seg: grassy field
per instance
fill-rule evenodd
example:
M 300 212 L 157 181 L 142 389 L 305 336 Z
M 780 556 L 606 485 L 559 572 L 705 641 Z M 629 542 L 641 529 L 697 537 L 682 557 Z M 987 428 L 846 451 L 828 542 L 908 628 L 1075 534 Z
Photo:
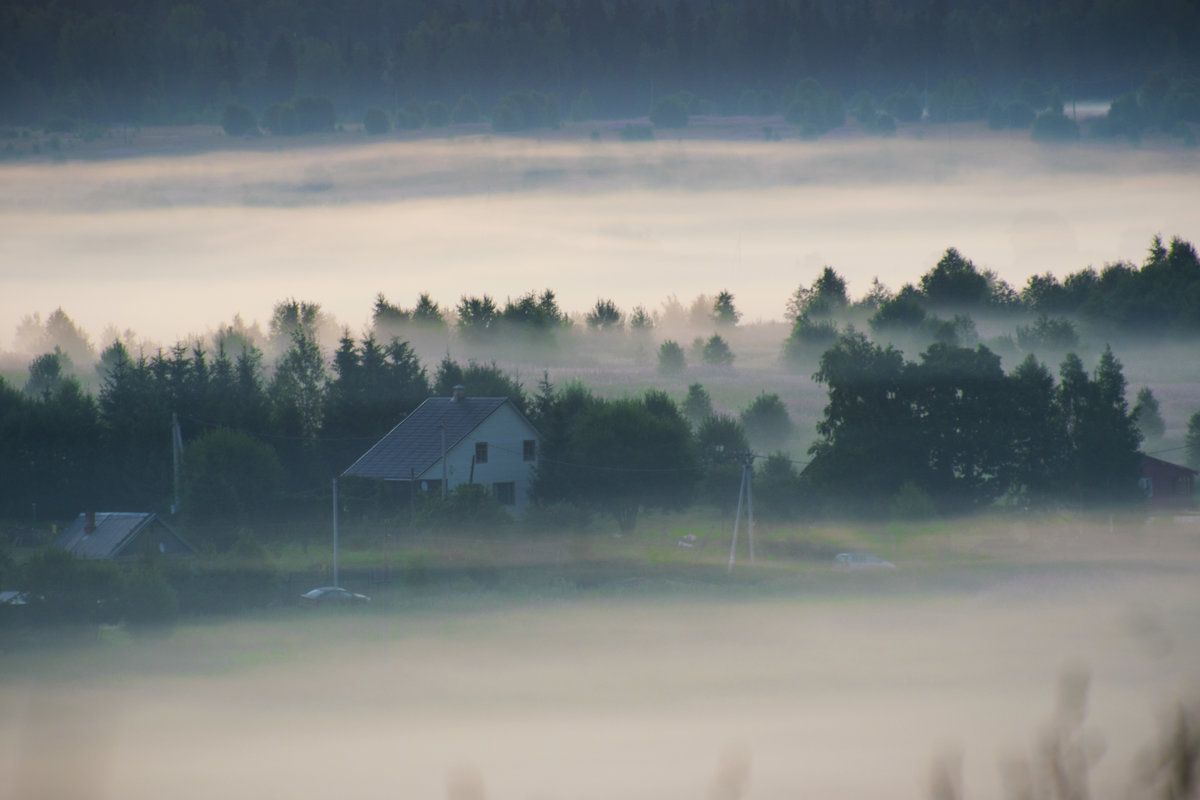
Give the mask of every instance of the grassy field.
M 650 517 L 637 535 L 452 537 L 403 543 L 391 556 L 424 552 L 425 578 L 372 587 L 370 607 L 316 612 L 284 604 L 240 619 L 185 621 L 169 634 L 146 638 L 107 628 L 95 639 L 0 653 L 0 795 L 16 797 L 289 797 L 333 793 L 369 798 L 936 797 L 931 768 L 962 782 L 966 798 L 1011 797 L 1001 766 L 1024 763 L 1036 774 L 1046 731 L 1055 729 L 1055 686 L 1065 668 L 1090 686 L 1087 719 L 1067 733 L 1096 750 L 1086 778 L 1095 798 L 1125 797 L 1138 754 L 1158 736 L 1163 714 L 1200 675 L 1200 530 L 1184 523 L 1085 525 L 1067 519 L 1030 525 L 990 519 L 921 529 L 759 529 L 757 562 L 726 571 L 730 530 L 696 518 Z M 843 547 L 868 549 L 895 562 L 897 569 L 863 574 L 834 572 L 823 552 Z M 280 566 L 301 569 L 327 555 L 312 545 L 307 552 L 277 549 Z M 371 565 L 376 554 L 370 549 L 348 552 L 346 564 Z M 677 545 L 693 533 L 696 547 Z

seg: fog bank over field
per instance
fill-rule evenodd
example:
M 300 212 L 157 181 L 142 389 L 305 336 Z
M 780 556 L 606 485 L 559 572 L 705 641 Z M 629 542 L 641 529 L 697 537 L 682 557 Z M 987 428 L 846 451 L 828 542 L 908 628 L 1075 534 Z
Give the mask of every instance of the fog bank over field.
M 551 580 L 520 600 L 477 588 L 448 599 L 383 600 L 355 614 L 276 614 L 264 619 L 182 626 L 170 639 L 84 645 L 10 658 L 0 690 L 0 784 L 24 796 L 143 798 L 286 797 L 338 794 L 364 798 L 737 798 L 927 798 L 931 759 L 945 750 L 962 754 L 966 798 L 1011 798 L 998 768 L 1016 758 L 1031 758 L 1055 713 L 1056 686 L 1066 666 L 1091 679 L 1080 740 L 1097 759 L 1089 778 L 1096 800 L 1126 798 L 1135 756 L 1158 736 L 1160 716 L 1200 671 L 1193 545 L 1151 555 L 1143 545 L 1104 555 L 1105 546 L 1141 533 L 1122 529 L 1115 538 L 1095 530 L 1050 556 L 1042 529 L 987 555 L 991 567 L 906 558 L 894 575 L 834 575 L 827 569 L 782 570 L 752 594 L 726 586 L 673 590 L 670 596 L 641 596 L 631 583 L 616 595 L 587 595 Z M 1049 557 L 1017 569 L 1010 558 L 1033 550 Z M 446 789 L 475 775 L 484 794 Z M 734 783 L 723 792 L 713 789 L 720 770 Z
M 847 278 L 852 297 L 865 294 L 874 275 L 893 288 L 920 277 L 950 245 L 1019 288 L 1029 275 L 1050 270 L 1058 275 L 1126 258 L 1139 264 L 1154 233 L 1200 240 L 1200 225 L 1193 209 L 1200 168 L 1192 151 L 1144 152 L 1090 145 L 1045 148 L 1023 140 L 933 141 L 866 140 L 805 143 L 662 142 L 636 145 L 472 138 L 264 152 L 218 152 L 187 156 L 2 167 L 0 215 L 0 349 L 12 347 L 14 328 L 23 315 L 62 307 L 96 339 L 109 324 L 167 344 L 238 314 L 265 322 L 275 301 L 291 296 L 316 301 L 354 331 L 365 326 L 376 291 L 408 305 L 424 290 L 447 308 L 463 294 L 491 294 L 499 299 L 550 286 L 565 309 L 581 313 L 603 295 L 627 310 L 637 303 L 654 310 L 670 294 L 685 300 L 728 287 L 748 321 L 782 318 L 786 297 L 828 263 Z

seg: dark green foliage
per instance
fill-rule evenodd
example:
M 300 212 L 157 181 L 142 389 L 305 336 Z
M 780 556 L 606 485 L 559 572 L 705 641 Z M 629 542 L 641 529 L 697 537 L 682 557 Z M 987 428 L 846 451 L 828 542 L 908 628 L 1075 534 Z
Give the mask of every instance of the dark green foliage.
M 676 342 L 672 340 L 665 340 L 660 346 L 658 354 L 658 372 L 663 375 L 676 375 L 682 373 L 686 366 L 686 360 L 683 348 Z
M 1001 105 L 999 101 L 993 100 L 988 107 L 987 118 L 988 127 L 992 130 L 1001 130 L 1007 127 L 1009 119 L 1005 107 Z
M 658 100 L 651 111 L 649 117 L 652 124 L 657 128 L 675 129 L 684 127 L 688 124 L 689 114 L 687 103 L 680 97 L 673 95 L 669 95 Z
M 550 336 L 555 330 L 570 327 L 570 321 L 558 305 L 553 290 L 547 289 L 539 294 L 531 291 L 513 300 L 508 300 L 499 315 L 499 320 L 510 330 L 543 338 Z
M 719 334 L 713 334 L 703 345 L 701 356 L 704 363 L 715 366 L 731 366 L 735 357 L 728 344 Z
M 791 436 L 794 428 L 787 410 L 778 394 L 761 392 L 740 415 L 740 421 L 751 444 L 758 450 L 768 450 L 772 448 L 782 448 Z
M 587 89 L 583 89 L 572 103 L 570 111 L 570 117 L 572 121 L 579 122 L 584 122 L 589 121 L 594 118 L 595 112 L 595 103 L 592 95 Z
M 1045 142 L 1059 142 L 1072 141 L 1079 138 L 1079 127 L 1075 122 L 1060 111 L 1048 110 L 1038 115 L 1032 124 L 1031 135 L 1034 141 Z
M 880 334 L 917 331 L 925 322 L 927 317 L 921 293 L 910 285 L 905 285 L 898 294 L 881 302 L 877 310 L 868 321 L 872 332 Z
M 832 320 L 813 321 L 806 314 L 794 319 L 792 329 L 784 344 L 783 357 L 786 364 L 793 369 L 801 369 L 808 366 L 816 357 L 834 343 L 838 336 L 838 327 Z
M 500 132 L 515 132 L 545 128 L 557 129 L 562 121 L 557 100 L 553 95 L 534 91 L 508 93 L 501 98 L 493 108 L 491 116 L 493 130 Z
M 987 276 L 979 272 L 971 261 L 965 258 L 954 248 L 949 248 L 935 267 L 921 277 L 921 291 L 929 305 L 934 308 L 971 308 L 978 307 L 986 303 L 990 295 L 990 288 Z
M 478 123 L 482 117 L 477 103 L 471 95 L 463 95 L 459 99 L 452 110 L 450 120 L 454 124 L 471 124 Z
M 654 328 L 654 321 L 643 305 L 635 306 L 630 316 L 630 328 L 634 333 L 645 332 Z
M 297 126 L 297 134 L 329 132 L 333 131 L 337 121 L 333 103 L 328 97 L 299 97 L 293 103 Z
M 422 105 L 415 101 L 411 101 L 396 111 L 396 128 L 404 130 L 416 130 L 422 128 L 425 123 L 424 109 Z
M 168 578 L 176 592 L 181 612 L 187 614 L 231 614 L 266 606 L 279 597 L 279 572 L 269 554 L 250 529 L 242 529 L 237 532 L 233 545 L 226 553 L 201 559 L 186 569 L 170 569 Z
M 33 556 L 21 568 L 20 585 L 33 599 L 28 607 L 31 619 L 40 624 L 115 624 L 121 620 L 124 582 L 120 568 L 113 561 L 78 559 L 65 551 L 49 548 Z
M 125 576 L 122 608 L 124 619 L 127 625 L 136 630 L 159 629 L 173 624 L 179 615 L 179 603 L 177 593 L 160 570 L 142 564 L 134 569 Z
M 457 324 L 458 331 L 467 341 L 478 342 L 485 340 L 489 332 L 493 330 L 499 318 L 499 310 L 491 297 L 485 294 L 481 297 L 463 296 L 456 308 Z
M 988 103 L 979 82 L 973 78 L 946 78 L 940 82 L 930 95 L 928 111 L 930 120 L 934 122 L 955 122 L 979 120 L 985 117 Z
M 601 400 L 577 393 L 564 397 L 559 422 L 548 432 L 534 491 L 541 502 L 568 501 L 614 515 L 622 531 L 633 531 L 641 507 L 677 508 L 687 504 L 698 475 L 696 455 L 688 423 L 666 395 L 651 394 L 642 400 Z
M 38 356 L 29 366 L 29 376 L 24 387 L 26 396 L 36 399 L 51 396 L 57 392 L 66 380 L 74 380 L 71 376 L 73 369 L 70 359 L 56 346 L 53 352 Z
M 453 530 L 474 529 L 490 532 L 511 525 L 512 519 L 499 503 L 491 490 L 484 485 L 463 483 L 451 489 L 444 500 L 439 496 L 428 496 L 424 498 L 418 517 L 422 525 L 439 530 Z
M 586 316 L 586 325 L 592 329 L 605 330 L 622 329 L 623 315 L 612 300 L 605 299 L 598 299 L 594 307 Z
M 425 106 L 424 112 L 425 122 L 428 127 L 432 127 L 436 128 L 445 126 L 450 121 L 450 111 L 442 101 L 432 101 Z
M 1065 351 L 1076 348 L 1080 341 L 1074 325 L 1069 320 L 1061 318 L 1051 319 L 1042 313 L 1033 326 L 1017 326 L 1017 342 L 1021 349 L 1028 351 L 1043 350 Z
M 630 123 L 626 123 L 621 129 L 619 134 L 622 141 L 630 142 L 645 141 L 655 141 L 654 128 L 648 125 Z
M 884 100 L 883 108 L 899 122 L 912 123 L 920 121 L 923 111 L 917 92 L 911 88 L 904 92 L 891 94 Z
M 447 356 L 439 364 L 435 375 L 433 391 L 435 396 L 448 397 L 452 395 L 454 386 L 463 385 L 470 396 L 483 397 L 508 397 L 519 411 L 525 412 L 527 405 L 527 400 L 522 385 L 515 376 L 505 372 L 498 367 L 495 362 L 484 364 L 471 360 L 465 368 Z
M 229 103 L 224 108 L 221 119 L 221 126 L 227 136 L 244 136 L 258 133 L 258 124 L 253 112 L 248 108 L 242 105 L 234 103 Z
M 1062 363 L 1060 386 L 1031 355 L 1008 377 L 1001 372 L 999 357 L 981 346 L 973 350 L 936 343 L 928 348 L 917 363 L 906 363 L 899 351 L 873 344 L 859 333 L 846 333 L 823 357 L 815 378 L 829 387 L 829 403 L 817 430 L 821 438 L 810 450 L 813 460 L 809 473 L 816 488 L 859 513 L 885 513 L 907 480 L 928 497 L 938 513 L 957 513 L 984 507 L 1005 496 L 1024 507 L 1060 504 L 1090 508 L 1136 502 L 1139 469 L 1138 434 L 1124 400 L 1124 381 L 1119 363 L 1107 349 L 1092 380 L 1072 354 Z
M 391 127 L 390 122 L 386 113 L 383 109 L 374 106 L 369 108 L 364 112 L 363 123 L 363 127 L 366 133 L 373 136 L 385 134 L 389 132 Z
M 804 316 L 817 319 L 824 318 L 843 311 L 849 304 L 845 281 L 832 267 L 826 266 L 811 287 L 799 287 L 788 301 L 785 311 L 785 317 L 790 320 L 797 320 Z
M 1093 379 L 1089 380 L 1078 357 L 1069 355 L 1060 368 L 1058 403 L 1065 419 L 1070 452 L 1063 475 L 1063 484 L 1069 498 L 1075 499 L 1086 507 L 1106 507 L 1141 499 L 1137 483 L 1140 472 L 1140 456 L 1138 450 L 1141 438 L 1125 400 L 1125 383 L 1121 366 L 1109 347 L 1105 348 Z
M 696 432 L 696 446 L 702 472 L 696 492 L 700 502 L 719 508 L 724 516 L 735 510 L 745 458 L 751 447 L 741 422 L 731 416 L 722 414 L 712 414 L 701 423 Z
M 229 531 L 229 538 L 221 542 L 219 534 L 210 544 L 218 550 L 226 550 L 232 543 L 232 531 L 237 526 L 266 516 L 275 506 L 283 481 L 283 470 L 273 449 L 245 433 L 222 428 L 207 432 L 188 444 L 184 466 L 184 487 L 183 510 L 188 520 L 206 524 L 223 523 L 212 527 L 218 531 Z
M 714 322 L 719 325 L 730 326 L 736 325 L 740 320 L 742 315 L 735 307 L 733 294 L 727 290 L 721 290 L 714 300 L 711 317 Z
M 1135 405 L 1132 410 L 1132 416 L 1143 440 L 1148 441 L 1158 441 L 1162 439 L 1165 433 L 1165 423 L 1161 415 L 1159 404 L 1149 387 L 1143 386 L 1137 393 Z
M 292 36 L 282 31 L 277 31 L 271 40 L 265 63 L 265 87 L 269 101 L 280 103 L 286 103 L 294 97 L 297 75 L 297 65 Z
M 1036 113 L 1033 108 L 1026 102 L 1022 100 L 1015 100 L 1008 105 L 1006 109 L 1007 121 L 1007 126 L 1014 129 L 1029 129 L 1032 125 L 1036 117 Z
M 1200 470 L 1200 412 L 1196 412 L 1188 420 L 1184 441 L 1185 463 L 1193 469 Z
M 713 409 L 711 397 L 701 383 L 691 383 L 688 388 L 688 392 L 682 408 L 684 414 L 693 428 L 697 428 L 708 418 L 713 415 Z
M 808 483 L 801 475 L 795 464 L 782 452 L 777 452 L 758 462 L 753 482 L 753 494 L 756 516 L 769 520 L 792 520 L 802 517 L 812 517 L 818 513 L 817 499 Z

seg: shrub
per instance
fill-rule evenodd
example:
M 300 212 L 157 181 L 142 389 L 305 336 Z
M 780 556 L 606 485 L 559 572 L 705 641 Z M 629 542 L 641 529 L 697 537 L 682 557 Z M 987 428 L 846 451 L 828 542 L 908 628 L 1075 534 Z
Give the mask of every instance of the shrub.
M 450 119 L 450 111 L 442 101 L 432 101 L 426 105 L 424 110 L 425 124 L 429 127 L 444 127 Z
M 400 129 L 409 130 L 415 130 L 420 128 L 425 124 L 424 112 L 422 107 L 414 102 L 410 102 L 396 112 L 396 127 Z
M 492 128 L 498 132 L 513 132 L 541 128 L 558 128 L 562 122 L 557 100 L 553 95 L 532 91 L 509 93 L 501 98 L 494 107 L 492 113 Z
M 383 135 L 390 131 L 390 122 L 385 111 L 377 107 L 371 107 L 365 111 L 363 121 L 363 125 L 365 132 L 369 135 Z
M 675 95 L 669 95 L 658 100 L 650 114 L 650 121 L 655 127 L 664 128 L 681 128 L 687 126 L 689 119 L 689 112 L 686 102 L 681 98 Z
M 620 137 L 622 141 L 630 142 L 641 141 L 653 141 L 655 137 L 652 126 L 641 124 L 626 123 L 620 131 Z
M 725 340 L 719 334 L 713 334 L 703 346 L 702 355 L 702 360 L 707 364 L 718 366 L 728 366 L 732 364 L 735 357 Z
M 663 375 L 675 375 L 683 372 L 686 366 L 686 361 L 683 348 L 676 342 L 672 340 L 666 340 L 660 346 L 658 357 L 658 372 Z
M 243 105 L 232 103 L 226 105 L 222 114 L 221 124 L 226 136 L 243 136 L 258 133 L 258 124 L 252 111 Z
M 129 626 L 138 629 L 143 629 L 166 626 L 175 623 L 179 612 L 179 603 L 177 594 L 160 571 L 151 567 L 141 566 L 132 571 L 126 578 L 124 596 L 124 619 Z
M 1072 141 L 1079 138 L 1079 129 L 1077 124 L 1060 111 L 1048 110 L 1038 115 L 1032 124 L 1031 135 L 1035 141 L 1046 142 Z
M 472 96 L 468 94 L 461 96 L 451 113 L 451 122 L 454 124 L 471 124 L 480 122 L 480 111 L 476 102 Z
M 307 133 L 330 132 L 334 130 L 337 121 L 336 115 L 332 101 L 326 97 L 310 97 L 297 98 L 293 104 L 296 117 L 298 132 Z
M 427 497 L 419 513 L 419 520 L 427 526 L 443 529 L 455 529 L 467 527 L 486 527 L 491 528 L 507 526 L 513 521 L 486 486 L 479 484 L 460 484 L 449 491 L 444 500 L 440 496 Z
M 531 531 L 553 533 L 568 531 L 583 532 L 591 527 L 594 516 L 592 510 L 564 501 L 530 505 L 522 517 L 522 524 Z

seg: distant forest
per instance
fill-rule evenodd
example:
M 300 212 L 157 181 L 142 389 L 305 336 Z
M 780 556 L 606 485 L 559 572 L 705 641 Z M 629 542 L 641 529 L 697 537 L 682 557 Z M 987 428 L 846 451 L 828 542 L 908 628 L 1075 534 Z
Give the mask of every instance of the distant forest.
M 879 99 L 914 91 L 929 101 L 939 93 L 950 104 L 947 118 L 985 118 L 990 97 L 1003 102 L 1047 96 L 1056 87 L 1061 98 L 1114 98 L 1148 84 L 1200 103 L 1200 5 L 1186 0 L 1111 0 L 1104 2 L 893 0 L 746 0 L 742 2 L 601 0 L 300 0 L 267 3 L 214 0 L 168 3 L 151 0 L 10 0 L 0 7 L 0 121 L 9 124 L 148 124 L 217 122 L 231 103 L 261 116 L 272 106 L 317 97 L 334 105 L 339 119 L 359 121 L 374 106 L 417 125 L 412 113 L 448 115 L 464 101 L 487 110 L 509 93 L 538 92 L 577 118 L 645 116 L 659 98 L 686 91 L 691 113 L 783 113 L 806 79 L 849 99 L 856 92 L 873 92 Z
M 808 465 L 778 450 L 793 434 L 785 397 L 763 392 L 735 417 L 715 413 L 706 387 L 694 381 L 681 399 L 653 390 L 642 397 L 608 401 L 581 384 L 552 385 L 547 375 L 533 388 L 487 360 L 422 365 L 410 342 L 458 343 L 484 360 L 515 352 L 552 355 L 593 339 L 609 353 L 657 352 L 659 373 L 679 379 L 696 362 L 717 370 L 736 370 L 739 311 L 729 290 L 686 308 L 676 301 L 653 314 L 600 299 L 588 313 L 571 318 L 548 289 L 496 303 L 490 296 L 466 295 L 446 309 L 424 293 L 410 309 L 376 296 L 372 327 L 357 339 L 345 329 L 333 348 L 320 305 L 292 299 L 277 303 L 267 334 L 236 321 L 211 336 L 147 354 L 120 340 L 106 343 L 98 359 L 89 339 L 62 310 L 22 321 L 17 337 L 36 353 L 23 388 L 0 379 L 0 518 L 66 518 L 96 506 L 165 510 L 172 502 L 172 416 L 179 418 L 186 453 L 180 489 L 184 520 L 215 548 L 230 546 L 236 529 L 267 520 L 325 513 L 330 480 L 429 395 L 446 396 L 460 382 L 477 396 L 508 396 L 543 432 L 543 468 L 534 487 L 539 510 L 612 512 L 623 527 L 633 527 L 639 508 L 729 503 L 744 453 L 754 451 L 761 514 L 787 519 L 849 513 L 872 516 L 951 514 L 996 507 L 1012 509 L 1097 508 L 1138 501 L 1139 446 L 1162 440 L 1164 427 L 1153 392 L 1144 386 L 1131 407 L 1121 363 L 1106 346 L 1092 371 L 1077 353 L 1099 353 L 1099 343 L 1132 337 L 1155 342 L 1193 342 L 1200 331 L 1200 259 L 1191 243 L 1154 238 L 1142 266 L 1120 263 L 1067 276 L 1034 275 L 1019 292 L 951 248 L 918 282 L 893 291 L 879 284 L 854 301 L 832 267 L 791 295 L 787 310 L 793 328 L 779 348 L 781 367 L 812 375 L 829 393 Z M 490 500 L 467 492 L 443 507 L 436 498 L 421 498 L 427 514 L 482 514 Z M 396 514 L 376 487 L 350 487 L 345 494 L 366 515 Z M 1185 458 L 1200 468 L 1199 409 L 1188 422 Z M 976 330 L 976 318 L 1006 332 L 984 339 Z M 94 396 L 82 388 L 93 367 L 101 388 Z M 704 331 L 689 347 L 669 337 Z

